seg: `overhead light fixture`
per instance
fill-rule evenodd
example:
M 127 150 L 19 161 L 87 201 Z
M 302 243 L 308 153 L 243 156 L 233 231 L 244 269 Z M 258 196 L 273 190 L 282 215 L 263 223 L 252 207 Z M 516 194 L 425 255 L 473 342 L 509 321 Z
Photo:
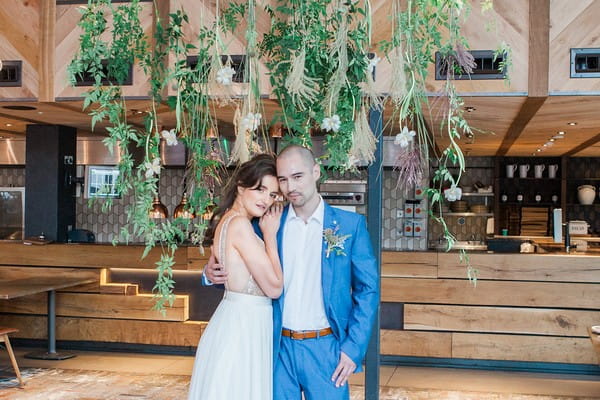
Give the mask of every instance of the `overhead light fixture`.
M 551 138 L 555 139 L 563 139 L 566 137 L 563 135 L 556 135 Z
M 11 127 L 14 125 L 11 123 L 6 123 L 5 126 L 7 127 Z
M 167 207 L 163 204 L 162 204 L 158 195 L 158 193 L 154 198 L 152 205 L 149 211 L 149 216 L 150 218 L 159 219 L 166 219 L 168 216 L 168 211 Z
M 277 123 L 270 126 L 269 131 L 270 136 L 274 138 L 281 138 L 283 135 L 283 124 L 279 123 Z
M 550 142 L 547 142 L 543 145 L 547 147 L 551 147 L 555 144 L 554 143 L 553 141 L 548 141 Z
M 568 122 L 567 125 L 572 126 L 578 125 L 577 124 L 577 122 Z
M 185 191 L 179 204 L 175 209 L 173 215 L 174 218 L 179 218 L 192 219 L 196 216 L 187 208 L 188 199 L 187 194 Z
M 539 152 L 543 151 L 539 148 L 535 151 Z
M 557 133 L 560 135 L 565 135 L 566 132 L 564 131 L 558 131 Z
M 467 106 L 466 105 L 465 110 L 470 113 L 471 112 L 476 111 L 476 108 L 471 106 Z
M 217 129 L 211 126 L 206 131 L 206 138 L 209 139 L 215 139 L 219 136 L 218 135 Z
M 556 139 L 553 137 L 549 139 L 550 142 L 554 142 Z

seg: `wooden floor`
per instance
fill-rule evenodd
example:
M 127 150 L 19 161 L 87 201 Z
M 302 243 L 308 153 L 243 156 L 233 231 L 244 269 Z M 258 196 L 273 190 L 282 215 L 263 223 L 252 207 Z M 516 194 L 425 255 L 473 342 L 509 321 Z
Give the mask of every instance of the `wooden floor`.
M 47 361 L 24 359 L 23 354 L 32 350 L 17 348 L 16 352 L 19 364 L 24 373 L 26 385 L 24 389 L 17 388 L 16 381 L 11 379 L 10 363 L 5 351 L 0 351 L 0 399 L 18 400 L 22 399 L 39 400 L 58 399 L 62 400 L 139 399 L 186 399 L 187 387 L 193 364 L 193 357 L 128 353 L 90 352 L 77 352 L 77 358 L 60 361 Z M 397 367 L 382 366 L 381 371 L 381 400 L 535 400 L 600 399 L 600 376 L 559 375 L 433 368 Z M 364 399 L 364 378 L 361 373 L 352 377 L 351 386 L 352 400 Z

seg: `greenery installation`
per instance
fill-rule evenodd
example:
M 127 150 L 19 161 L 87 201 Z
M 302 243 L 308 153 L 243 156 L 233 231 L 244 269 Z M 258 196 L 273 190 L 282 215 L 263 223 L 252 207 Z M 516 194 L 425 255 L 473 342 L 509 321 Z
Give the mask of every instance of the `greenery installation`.
M 374 108 L 392 107 L 393 116 L 390 128 L 403 152 L 398 161 L 399 181 L 409 186 L 420 180 L 428 160 L 437 161 L 438 168 L 427 192 L 433 205 L 439 204 L 444 195 L 450 200 L 454 196 L 459 179 L 448 172 L 448 165 L 457 164 L 464 170 L 464 158 L 458 144 L 459 136 L 472 132 L 462 114 L 462 104 L 451 79 L 447 79 L 442 96 L 447 100 L 443 128 L 449 144 L 439 155 L 434 153 L 435 141 L 424 120 L 430 107 L 425 87 L 427 68 L 433 61 L 435 51 L 440 51 L 452 71 L 469 71 L 473 61 L 465 38 L 460 34 L 461 18 L 467 14 L 470 5 L 462 0 L 393 0 L 393 12 L 389 21 L 391 36 L 380 43 L 371 43 L 371 1 L 365 0 L 275 0 L 258 5 L 255 0 L 216 4 L 215 12 L 210 11 L 209 1 L 199 2 L 191 15 L 173 5 L 168 15 L 159 15 L 157 0 L 150 4 L 134 0 L 112 4 L 110 0 L 90 0 L 82 8 L 80 46 L 69 67 L 71 81 L 83 74 L 90 74 L 95 82 L 85 95 L 84 106 L 92 117 L 92 129 L 98 123 L 105 123 L 109 148 L 117 147 L 120 154 L 118 193 L 134 195 L 135 202 L 127 209 L 128 223 L 121 231 L 121 241 L 139 237 L 147 244 L 143 256 L 158 245 L 163 251 L 157 264 L 156 308 L 160 310 L 173 301 L 172 267 L 176 250 L 187 238 L 201 247 L 205 226 L 199 219 L 177 218 L 170 220 L 150 218 L 148 211 L 156 194 L 161 165 L 159 150 L 162 139 L 170 146 L 182 142 L 188 155 L 185 192 L 189 195 L 188 211 L 196 215 L 202 215 L 213 203 L 222 166 L 244 161 L 256 152 L 269 151 L 266 124 L 282 123 L 286 128 L 284 142 L 310 144 L 311 133 L 320 132 L 325 136 L 323 163 L 342 171 L 355 168 L 358 161 L 373 162 L 377 139 L 368 125 L 368 111 Z M 133 64 L 139 66 L 150 82 L 149 105 L 143 127 L 130 123 L 127 102 L 121 85 Z M 229 160 L 223 160 L 215 147 L 217 105 L 234 108 L 235 141 Z M 226 35 L 242 36 L 246 42 L 245 83 L 235 85 L 242 90 L 234 96 L 232 60 L 227 55 Z M 264 121 L 261 101 L 259 60 L 266 65 L 270 82 L 281 109 L 272 121 Z M 382 56 L 388 59 L 392 67 L 388 93 L 379 93 L 374 89 L 373 70 Z M 145 34 L 140 19 L 142 9 L 151 5 L 154 9 L 155 27 L 153 36 Z M 157 109 L 168 104 L 176 114 L 176 126 L 160 127 Z M 271 21 L 270 29 L 260 39 L 256 27 L 257 13 L 266 13 Z M 193 40 L 183 36 L 191 17 L 197 19 L 201 28 Z M 143 149 L 143 160 L 135 161 L 131 153 L 132 146 Z M 196 67 L 190 66 L 186 59 L 191 55 L 198 57 Z M 481 0 L 482 9 L 491 9 L 491 0 Z M 445 228 L 448 244 L 452 243 L 452 234 Z M 431 215 L 445 226 L 443 217 Z M 169 87 L 175 94 L 167 97 Z

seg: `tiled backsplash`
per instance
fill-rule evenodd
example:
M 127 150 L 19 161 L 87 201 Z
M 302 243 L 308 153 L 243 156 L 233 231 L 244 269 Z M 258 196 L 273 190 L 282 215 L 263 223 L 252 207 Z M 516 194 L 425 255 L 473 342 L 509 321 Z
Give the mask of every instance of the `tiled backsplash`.
M 409 238 L 402 235 L 405 219 L 397 217 L 397 210 L 403 210 L 404 200 L 400 189 L 396 189 L 397 172 L 385 169 L 383 187 L 383 220 L 382 241 L 384 249 L 393 250 L 411 249 L 418 250 L 427 250 L 427 237 L 425 231 L 423 238 Z M 89 205 L 88 200 L 80 196 L 76 202 L 76 227 L 82 229 L 88 229 L 95 233 L 97 242 L 111 242 L 118 234 L 126 219 L 125 209 L 127 205 L 131 204 L 132 198 L 128 197 L 114 200 L 112 209 L 106 213 L 101 212 L 102 202 L 98 201 Z M 161 172 L 160 187 L 160 198 L 162 202 L 169 210 L 169 215 L 172 215 L 174 208 L 179 204 L 183 191 L 184 169 L 165 169 Z M 0 167 L 0 186 L 25 186 L 25 168 Z M 330 179 L 367 179 L 366 170 L 361 170 L 357 175 L 332 173 Z

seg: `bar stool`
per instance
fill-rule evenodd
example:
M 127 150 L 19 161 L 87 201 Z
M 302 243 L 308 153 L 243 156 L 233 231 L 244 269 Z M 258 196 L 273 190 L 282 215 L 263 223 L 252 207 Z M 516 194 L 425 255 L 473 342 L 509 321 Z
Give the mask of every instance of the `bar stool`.
M 8 334 L 18 332 L 18 330 L 13 328 L 3 327 L 0 326 L 0 343 L 4 342 L 10 358 L 13 367 L 19 382 L 20 386 L 24 385 L 16 359 L 9 341 Z

